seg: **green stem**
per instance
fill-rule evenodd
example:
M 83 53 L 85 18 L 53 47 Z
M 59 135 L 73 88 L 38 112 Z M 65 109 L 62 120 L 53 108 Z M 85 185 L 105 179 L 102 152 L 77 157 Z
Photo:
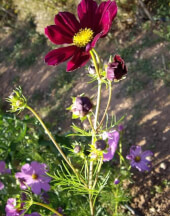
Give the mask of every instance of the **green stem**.
M 57 211 L 45 204 L 37 202 L 33 202 L 33 204 L 41 206 L 49 210 L 54 213 L 58 216 L 62 216 L 62 214 L 61 214 Z
M 95 68 L 98 78 L 99 79 L 100 79 L 99 66 L 99 64 L 97 63 L 93 50 L 95 49 L 91 50 L 90 49 L 90 54 L 92 58 Z
M 45 131 L 48 135 L 51 140 L 54 144 L 64 159 L 73 171 L 77 177 L 79 177 L 86 187 L 87 187 L 87 186 L 85 182 L 77 172 L 73 166 L 67 158 L 58 144 L 55 140 L 53 136 L 44 123 L 39 116 L 31 107 L 27 105 L 27 107 L 26 108 L 30 110 L 35 116 L 41 124 Z
M 120 154 L 122 157 L 122 133 L 120 136 L 119 146 L 119 150 Z M 121 156 L 120 158 L 120 167 L 122 164 L 122 158 Z
M 100 128 L 103 123 L 104 120 L 106 115 L 109 108 L 109 107 L 111 100 L 112 94 L 112 90 L 111 81 L 109 81 L 109 96 L 106 108 L 101 121 L 100 122 L 98 128 L 97 126 L 97 130 Z
M 91 116 L 89 115 L 87 115 L 88 120 L 92 129 L 93 133 L 95 133 L 95 128 L 94 130 L 93 124 L 91 118 Z
M 103 162 L 103 157 L 100 158 L 100 163 L 98 167 L 97 174 L 96 172 L 96 176 L 93 186 L 93 190 L 95 188 L 98 178 L 99 173 L 101 169 Z M 93 203 L 93 205 L 94 205 L 94 204 Z
M 95 114 L 94 127 L 93 127 L 95 131 L 93 131 L 92 140 L 92 146 L 94 143 L 94 139 L 96 135 L 96 131 L 98 119 L 100 106 L 101 94 L 101 81 L 99 69 L 99 65 L 97 61 L 96 56 L 94 54 L 94 50 L 91 50 L 90 52 L 95 68 L 98 78 L 98 92 L 97 99 L 96 110 Z M 90 162 L 89 175 L 89 189 L 92 189 L 93 179 L 93 161 Z M 94 216 L 94 212 L 93 201 L 92 202 L 93 195 L 91 194 L 89 194 L 89 202 L 90 206 L 91 216 Z M 98 58 L 99 60 L 99 57 Z

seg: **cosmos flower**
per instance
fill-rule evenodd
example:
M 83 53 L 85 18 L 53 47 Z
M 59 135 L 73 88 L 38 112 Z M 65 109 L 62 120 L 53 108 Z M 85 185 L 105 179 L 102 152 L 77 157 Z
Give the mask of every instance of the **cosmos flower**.
M 82 117 L 88 114 L 90 110 L 91 110 L 93 106 L 89 98 L 87 97 L 83 97 L 77 96 L 79 97 L 76 97 L 74 104 L 73 104 L 71 109 L 73 113 L 74 114 L 78 116 Z
M 0 161 L 0 174 L 10 174 L 11 173 L 10 169 L 6 169 L 5 167 L 6 165 L 4 161 Z M 4 188 L 4 184 L 0 181 L 0 190 L 2 190 Z
M 130 154 L 126 156 L 127 159 L 131 161 L 131 165 L 132 167 L 136 167 L 139 171 L 149 171 L 151 167 L 150 168 L 151 163 L 148 159 L 147 161 L 147 157 L 153 156 L 153 153 L 150 151 L 149 150 L 142 152 L 142 150 L 140 146 L 132 146 L 130 149 Z
M 15 198 L 9 198 L 7 201 L 6 208 L 5 206 L 6 216 L 15 216 L 24 215 L 22 214 L 26 211 L 22 208 L 24 208 L 24 203 L 22 203 L 18 205 L 18 204 Z
M 118 55 L 115 55 L 112 63 L 109 63 L 107 69 L 107 75 L 106 75 L 108 80 L 112 81 L 115 80 L 120 80 L 123 76 L 127 74 L 127 68 L 125 64 L 123 59 Z
M 35 161 L 34 161 L 30 163 L 32 164 L 26 164 L 22 166 L 21 171 L 21 172 L 16 173 L 15 176 L 19 181 L 20 182 L 22 182 L 21 186 L 22 189 L 25 189 L 26 185 L 27 186 L 31 187 L 32 192 L 36 194 L 40 194 L 42 188 L 44 191 L 48 191 L 50 190 L 50 186 L 49 183 L 51 179 L 46 173 L 48 171 L 47 168 L 46 164 L 39 163 Z M 25 186 L 25 187 L 23 186 L 24 184 Z M 21 180 L 22 178 L 22 181 Z
M 103 137 L 103 139 L 108 139 L 108 143 L 109 147 L 105 150 L 107 150 L 107 153 L 104 153 L 103 156 L 103 161 L 109 161 L 113 159 L 111 158 L 113 158 L 118 145 L 119 139 L 119 132 L 115 130 L 114 131 L 108 132 L 104 132 Z
M 4 161 L 0 161 L 0 173 L 3 174 L 10 174 L 11 172 L 11 170 L 10 169 L 6 169 L 5 167 L 6 165 Z
M 34 212 L 30 214 L 26 214 L 23 216 L 41 216 L 39 213 L 35 212 Z
M 71 13 L 67 12 L 61 12 L 56 15 L 54 20 L 56 25 L 47 26 L 45 29 L 45 34 L 54 44 L 59 45 L 64 44 L 68 44 L 68 46 L 59 48 L 51 51 L 45 56 L 45 62 L 49 65 L 56 65 L 67 60 L 71 58 L 67 64 L 67 71 L 72 71 L 76 69 L 85 65 L 89 61 L 90 57 L 89 51 L 94 47 L 96 43 L 100 38 L 105 37 L 108 33 L 111 27 L 112 22 L 117 14 L 117 6 L 115 1 L 108 0 L 103 2 L 99 5 L 93 0 L 81 0 L 77 8 L 78 16 L 79 20 L 77 20 L 75 16 Z

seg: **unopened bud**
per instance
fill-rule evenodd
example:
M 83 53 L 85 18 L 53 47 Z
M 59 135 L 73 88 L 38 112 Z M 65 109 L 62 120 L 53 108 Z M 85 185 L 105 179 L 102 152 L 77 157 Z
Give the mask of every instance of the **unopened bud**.
M 96 72 L 95 67 L 92 65 L 91 64 L 88 68 L 89 74 L 95 74 Z
M 106 142 L 103 140 L 97 140 L 95 143 L 95 148 L 101 151 L 105 150 L 107 145 L 106 146 Z
M 76 99 L 73 105 L 72 106 L 72 110 L 73 114 L 77 115 L 78 116 L 82 117 L 88 114 L 90 110 L 91 110 L 93 106 L 90 99 L 87 97 L 82 97 L 78 96 L 80 97 L 76 97 Z
M 74 148 L 74 153 L 76 153 L 76 154 L 80 152 L 81 150 L 81 146 L 80 145 L 76 145 Z

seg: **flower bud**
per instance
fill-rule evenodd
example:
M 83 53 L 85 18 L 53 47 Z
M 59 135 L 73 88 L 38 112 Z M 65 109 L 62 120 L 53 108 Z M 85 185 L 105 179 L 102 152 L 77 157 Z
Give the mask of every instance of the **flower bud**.
M 76 154 L 80 152 L 81 150 L 81 146 L 80 145 L 76 145 L 74 148 L 74 153 L 76 153 Z
M 108 80 L 112 81 L 115 80 L 120 80 L 123 76 L 127 74 L 127 68 L 125 64 L 123 59 L 118 55 L 115 55 L 112 63 L 109 63 L 107 69 L 107 75 L 106 75 Z
M 116 185 L 120 183 L 120 181 L 117 177 L 114 181 L 115 186 Z
M 96 73 L 95 67 L 92 65 L 91 64 L 88 68 L 88 69 L 89 74 L 93 74 L 92 75 Z
M 73 114 L 74 114 L 80 117 L 83 117 L 88 114 L 90 110 L 91 110 L 93 105 L 92 104 L 89 98 L 87 97 L 82 97 L 78 96 L 77 98 L 76 96 L 76 99 L 73 105 L 72 106 L 72 110 Z
M 97 140 L 95 143 L 95 148 L 101 151 L 105 150 L 107 145 L 106 146 L 106 142 L 103 140 Z
M 19 88 L 16 88 L 16 90 L 13 90 L 12 94 L 5 100 L 10 103 L 11 107 L 10 112 L 14 112 L 18 111 L 20 112 L 25 109 L 25 108 L 27 105 L 27 101 L 23 94 L 22 95 L 22 90 L 19 86 Z

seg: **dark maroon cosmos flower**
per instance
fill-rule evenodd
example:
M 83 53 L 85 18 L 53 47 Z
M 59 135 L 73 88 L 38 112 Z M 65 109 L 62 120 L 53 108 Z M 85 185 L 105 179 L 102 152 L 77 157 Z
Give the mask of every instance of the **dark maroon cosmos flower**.
M 72 110 L 73 114 L 77 115 L 78 116 L 82 117 L 88 114 L 90 110 L 91 110 L 93 106 L 89 98 L 87 97 L 82 97 L 78 96 L 80 97 L 76 97 L 74 104 L 72 106 Z
M 115 80 L 119 80 L 124 76 L 127 74 L 127 68 L 124 62 L 124 61 L 119 55 L 115 55 L 112 63 L 109 63 L 107 69 L 107 79 L 112 81 Z
M 45 57 L 45 62 L 49 65 L 56 65 L 67 60 L 71 58 L 67 64 L 67 71 L 72 71 L 78 68 L 83 66 L 87 63 L 90 58 L 89 50 L 95 47 L 96 42 L 101 38 L 106 36 L 110 29 L 112 22 L 115 17 L 117 13 L 117 7 L 116 2 L 110 0 L 102 2 L 99 6 L 94 0 L 82 0 L 79 4 L 77 9 L 79 21 L 76 18 L 72 13 L 66 12 L 61 12 L 56 15 L 54 20 L 56 25 L 47 26 L 45 29 L 45 33 L 50 40 L 56 45 L 65 44 L 69 44 L 68 46 L 56 49 L 49 52 Z

